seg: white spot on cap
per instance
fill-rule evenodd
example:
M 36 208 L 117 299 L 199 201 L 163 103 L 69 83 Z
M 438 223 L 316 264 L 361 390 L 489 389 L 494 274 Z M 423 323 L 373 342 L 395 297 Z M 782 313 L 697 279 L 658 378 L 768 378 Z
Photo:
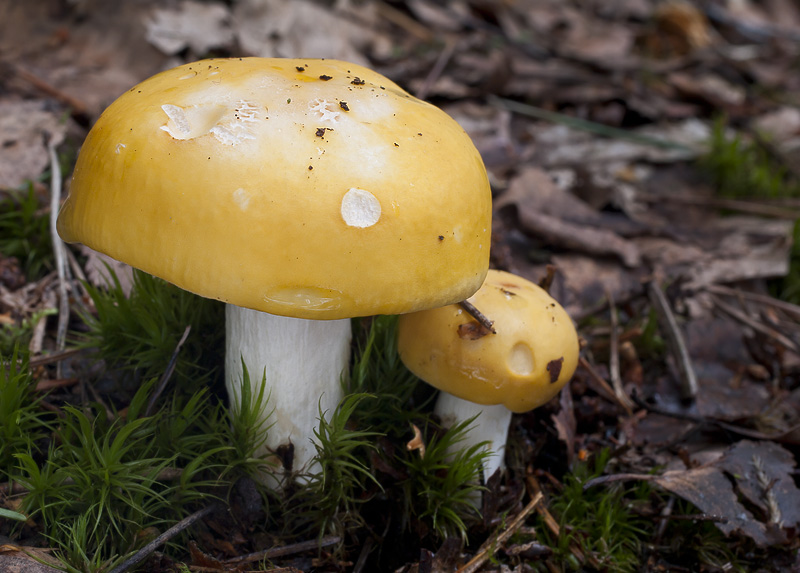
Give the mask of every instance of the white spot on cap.
M 184 108 L 176 105 L 166 104 L 161 106 L 168 118 L 168 123 L 160 128 L 177 140 L 188 140 L 211 134 L 221 143 L 228 145 L 235 145 L 247 140 L 255 139 L 254 131 L 258 122 L 259 107 L 252 103 L 244 100 L 240 100 L 227 106 L 215 104 L 202 104 Z
M 309 109 L 313 112 L 317 112 L 319 121 L 329 121 L 333 123 L 337 122 L 340 115 L 340 112 L 336 110 L 336 103 L 323 99 L 316 99 L 309 103 Z
M 377 223 L 381 215 L 381 205 L 377 198 L 371 193 L 365 190 L 351 187 L 343 197 L 341 205 L 341 215 L 347 225 L 352 227 L 365 228 L 372 226 Z
M 118 154 L 120 154 L 120 150 L 126 148 L 126 145 L 122 143 L 118 143 L 115 149 L 115 153 Z
M 515 374 L 521 376 L 529 376 L 535 371 L 535 362 L 533 353 L 530 347 L 524 342 L 517 342 L 509 352 L 507 364 L 510 371 Z
M 169 119 L 168 124 L 160 128 L 176 139 L 187 139 L 192 130 L 183 108 L 170 104 L 166 104 L 161 106 L 163 110 Z
M 251 194 L 243 188 L 237 188 L 233 193 L 233 198 L 236 203 L 242 211 L 247 210 L 251 198 Z

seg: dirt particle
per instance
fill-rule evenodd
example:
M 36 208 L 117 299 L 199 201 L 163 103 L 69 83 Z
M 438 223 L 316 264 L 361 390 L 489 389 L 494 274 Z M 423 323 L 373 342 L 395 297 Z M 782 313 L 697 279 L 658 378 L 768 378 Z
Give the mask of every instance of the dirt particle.
M 350 111 L 350 109 L 347 103 L 348 102 L 342 101 L 339 102 L 339 106 L 342 110 L 346 111 Z
M 354 77 L 354 78 L 351 82 L 351 84 L 356 85 L 365 85 L 366 82 L 362 79 L 358 77 Z
M 546 369 L 549 373 L 550 377 L 550 383 L 552 384 L 557 382 L 559 378 L 563 365 L 564 359 L 562 356 L 561 358 L 548 362 Z
M 328 81 L 332 79 L 333 79 L 333 77 L 328 75 L 322 74 L 324 75 L 320 75 L 319 78 L 320 79 L 324 81 Z
M 458 335 L 461 339 L 472 340 L 477 340 L 492 332 L 491 331 L 476 321 L 470 321 L 472 322 L 465 323 L 458 326 Z

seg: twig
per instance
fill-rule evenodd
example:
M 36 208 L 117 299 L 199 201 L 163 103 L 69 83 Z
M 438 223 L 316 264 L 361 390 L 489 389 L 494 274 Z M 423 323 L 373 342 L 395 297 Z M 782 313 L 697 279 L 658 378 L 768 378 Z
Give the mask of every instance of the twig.
M 54 138 L 50 137 L 47 144 L 51 168 L 50 231 L 58 278 L 59 308 L 56 339 L 56 346 L 59 351 L 64 350 L 66 343 L 66 333 L 68 325 L 70 311 L 69 304 L 65 247 L 64 243 L 58 235 L 56 225 L 61 198 L 61 172 L 55 147 Z M 61 365 L 57 363 L 56 378 L 62 378 Z
M 209 514 L 222 508 L 223 504 L 220 502 L 215 502 L 208 506 L 191 514 L 170 528 L 138 551 L 130 558 L 112 570 L 111 573 L 121 573 L 133 567 L 141 562 L 145 559 L 159 547 L 196 522 Z
M 29 367 L 33 368 L 49 364 L 60 361 L 78 354 L 86 350 L 82 348 L 70 348 L 72 349 L 58 351 L 51 354 L 36 357 L 29 360 Z
M 549 263 L 546 267 L 546 273 L 544 277 L 539 281 L 538 286 L 542 289 L 549 294 L 550 289 L 552 286 L 555 276 L 556 266 Z
M 337 536 L 327 536 L 317 540 L 310 540 L 264 550 L 229 559 L 223 562 L 226 564 L 241 564 L 248 563 L 265 559 L 272 559 L 285 556 L 312 550 L 337 544 L 341 542 L 341 537 Z
M 670 495 L 667 500 L 667 502 L 661 511 L 659 517 L 659 523 L 656 534 L 656 540 L 660 541 L 663 537 L 665 532 L 674 508 L 676 498 L 674 495 Z
M 657 314 L 657 319 L 672 353 L 676 358 L 680 379 L 680 395 L 683 400 L 692 401 L 697 397 L 698 385 L 690 357 L 683 338 L 674 315 L 660 287 L 651 281 L 648 286 L 648 296 Z
M 646 202 L 655 203 L 671 202 L 718 209 L 722 209 L 772 217 L 780 219 L 795 219 L 800 218 L 800 211 L 790 208 L 785 205 L 772 204 L 759 201 L 721 198 L 679 194 L 668 194 L 656 196 L 648 196 L 642 195 L 641 199 Z
M 609 354 L 609 373 L 611 380 L 611 384 L 618 401 L 624 407 L 627 412 L 632 412 L 633 404 L 623 388 L 620 371 L 619 356 L 618 315 L 614 299 L 610 289 L 606 289 L 606 295 L 609 305 L 611 327 L 609 334 L 609 341 L 610 345 Z
M 370 554 L 374 548 L 375 542 L 374 538 L 370 536 L 365 540 L 353 569 L 353 573 L 362 573 L 366 564 L 367 559 Z
M 480 325 L 493 334 L 497 334 L 493 326 L 494 322 L 490 320 L 477 309 L 476 307 L 466 300 L 459 302 L 460 306 L 477 321 Z
M 492 557 L 521 526 L 525 520 L 543 499 L 543 495 L 540 491 L 508 525 L 506 529 L 493 535 L 483 544 L 477 554 L 466 564 L 457 571 L 457 573 L 475 573 Z
M 633 411 L 632 406 L 628 403 L 622 402 L 609 384 L 584 357 L 579 356 L 579 365 L 586 370 L 589 376 L 588 384 L 593 390 L 608 400 L 617 404 L 625 410 L 628 415 L 632 415 Z
M 433 32 L 423 25 L 403 12 L 389 5 L 382 1 L 374 3 L 379 14 L 385 19 L 401 28 L 423 42 L 428 42 L 432 40 L 434 36 Z
M 73 117 L 82 124 L 88 123 L 89 115 L 85 104 L 81 101 L 71 96 L 25 69 L 17 65 L 12 68 L 14 72 L 18 77 L 27 82 L 43 93 L 57 99 L 71 108 Z
M 636 405 L 644 409 L 648 412 L 701 425 L 710 425 L 735 434 L 757 440 L 762 440 L 777 441 L 784 437 L 794 433 L 800 430 L 800 424 L 796 424 L 786 429 L 773 433 L 767 433 L 749 429 L 714 418 L 668 410 L 664 408 L 646 403 L 635 392 L 632 397 Z
M 435 82 L 442 74 L 444 70 L 454 53 L 458 42 L 455 39 L 448 37 L 445 44 L 434 65 L 426 77 L 422 85 L 415 95 L 418 98 L 424 100 L 427 96 Z
M 723 285 L 716 285 L 712 284 L 705 287 L 709 292 L 722 295 L 733 296 L 750 300 L 772 306 L 793 316 L 797 319 L 800 319 L 800 305 L 798 305 L 781 300 L 768 295 L 730 288 Z
M 800 351 L 796 343 L 781 333 L 755 320 L 740 310 L 724 302 L 717 297 L 712 295 L 712 299 L 715 305 L 722 311 L 757 331 L 773 339 L 788 349 L 796 353 Z
M 148 402 L 144 415 L 148 417 L 152 415 L 159 397 L 161 396 L 169 380 L 175 369 L 179 352 L 186 340 L 191 330 L 191 325 L 187 325 L 182 336 L 176 346 L 166 369 L 162 375 Z
M 581 131 L 620 140 L 625 140 L 644 145 L 666 149 L 672 149 L 696 154 L 697 150 L 684 144 L 632 132 L 612 127 L 540 108 L 526 104 L 490 95 L 488 99 L 490 105 L 508 110 L 512 112 L 563 125 Z

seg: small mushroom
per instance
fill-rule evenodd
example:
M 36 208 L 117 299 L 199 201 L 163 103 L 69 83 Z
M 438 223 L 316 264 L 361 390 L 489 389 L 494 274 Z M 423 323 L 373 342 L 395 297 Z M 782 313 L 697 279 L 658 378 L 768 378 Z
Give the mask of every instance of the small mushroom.
M 364 67 L 336 60 L 237 58 L 204 60 L 162 72 L 126 92 L 101 115 L 82 147 L 67 200 L 58 217 L 58 230 L 64 241 L 81 243 L 192 292 L 227 302 L 226 380 L 232 401 L 241 395 L 242 360 L 257 381 L 265 370 L 270 401 L 262 417 L 269 417 L 268 452 L 293 444 L 293 470 L 308 471 L 316 450 L 312 442 L 320 413 L 336 408 L 349 358 L 350 317 L 402 313 L 453 303 L 476 292 L 486 275 L 490 242 L 491 194 L 482 159 L 464 130 L 441 110 L 409 95 L 390 80 Z
M 402 361 L 418 377 L 441 390 L 435 409 L 446 427 L 479 415 L 463 446 L 487 441 L 493 454 L 484 465 L 485 480 L 502 467 L 503 455 L 512 412 L 526 412 L 544 404 L 556 395 L 572 376 L 577 366 L 579 350 L 578 337 L 572 321 L 563 308 L 539 286 L 518 276 L 502 271 L 490 270 L 482 287 L 468 301 L 493 321 L 494 334 L 481 327 L 458 304 L 402 315 L 399 320 L 398 349 Z

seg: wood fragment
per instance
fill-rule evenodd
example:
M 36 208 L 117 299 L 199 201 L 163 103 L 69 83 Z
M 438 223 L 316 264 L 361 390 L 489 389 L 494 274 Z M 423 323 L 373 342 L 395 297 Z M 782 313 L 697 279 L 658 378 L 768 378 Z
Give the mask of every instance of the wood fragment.
M 795 342 L 776 330 L 752 318 L 742 311 L 724 302 L 718 297 L 711 295 L 715 306 L 727 314 L 746 325 L 774 340 L 780 344 L 796 353 L 800 352 L 800 348 Z
M 800 320 L 800 305 L 781 300 L 768 295 L 732 288 L 722 285 L 711 284 L 706 287 L 706 290 L 715 294 L 730 296 L 753 301 L 774 307 L 791 315 L 796 319 Z
M 70 313 L 68 290 L 68 269 L 66 263 L 66 246 L 58 234 L 56 226 L 58 212 L 61 201 L 61 172 L 53 138 L 50 138 L 47 143 L 48 152 L 50 158 L 51 180 L 50 227 L 52 245 L 58 278 L 58 318 L 56 338 L 56 347 L 58 351 L 64 351 L 66 344 L 66 334 L 68 326 Z M 56 378 L 63 378 L 61 365 L 59 361 L 56 366 Z
M 543 498 L 543 494 L 539 491 L 525 507 L 508 525 L 503 531 L 498 531 L 487 540 L 472 559 L 457 571 L 457 573 L 475 573 L 497 552 L 520 527 L 533 510 L 539 505 Z
M 611 386 L 597 371 L 584 357 L 579 356 L 579 364 L 589 375 L 587 382 L 590 387 L 601 396 L 612 402 L 616 403 L 626 411 L 626 414 L 630 415 L 634 412 L 631 405 L 621 401 Z
M 274 547 L 264 550 L 233 558 L 223 561 L 227 564 L 240 564 L 249 563 L 266 559 L 271 559 L 313 550 L 338 544 L 342 541 L 340 536 L 327 536 L 320 539 L 310 540 L 278 547 Z
M 15 75 L 35 88 L 44 94 L 54 98 L 67 106 L 71 109 L 73 117 L 80 123 L 84 125 L 88 123 L 89 119 L 89 114 L 86 105 L 81 101 L 66 93 L 29 71 L 18 65 L 12 67 Z
M 606 297 L 609 303 L 610 319 L 611 328 L 609 334 L 610 351 L 609 352 L 609 373 L 613 390 L 618 401 L 629 414 L 632 412 L 633 404 L 623 387 L 620 371 L 619 348 L 618 315 L 616 305 L 612 294 L 610 290 L 606 288 Z
M 546 264 L 546 273 L 544 277 L 539 281 L 538 286 L 542 289 L 549 294 L 551 288 L 555 277 L 556 266 L 551 264 Z
M 658 324 L 661 328 L 668 346 L 676 361 L 680 378 L 680 395 L 682 400 L 692 401 L 697 397 L 698 385 L 691 359 L 682 334 L 669 304 L 660 287 L 652 282 L 647 286 L 648 297 L 656 312 Z
M 191 325 L 187 325 L 182 336 L 178 342 L 174 350 L 167 367 L 161 377 L 148 402 L 147 408 L 144 413 L 145 417 L 151 416 L 154 412 L 156 404 L 166 385 L 173 373 L 176 366 L 178 355 L 191 330 Z
M 494 322 L 488 318 L 476 308 L 476 307 L 466 300 L 459 302 L 459 306 L 469 314 L 484 328 L 489 332 L 496 335 L 496 331 L 493 326 Z
M 432 87 L 442 74 L 453 55 L 457 46 L 457 42 L 453 37 L 448 37 L 442 50 L 433 66 L 424 81 L 422 85 L 415 94 L 417 98 L 424 100 L 430 92 Z
M 204 517 L 222 508 L 222 503 L 218 502 L 209 505 L 193 513 L 177 523 L 136 552 L 134 555 L 112 570 L 111 573 L 122 573 L 132 568 L 143 561 L 159 547 Z

